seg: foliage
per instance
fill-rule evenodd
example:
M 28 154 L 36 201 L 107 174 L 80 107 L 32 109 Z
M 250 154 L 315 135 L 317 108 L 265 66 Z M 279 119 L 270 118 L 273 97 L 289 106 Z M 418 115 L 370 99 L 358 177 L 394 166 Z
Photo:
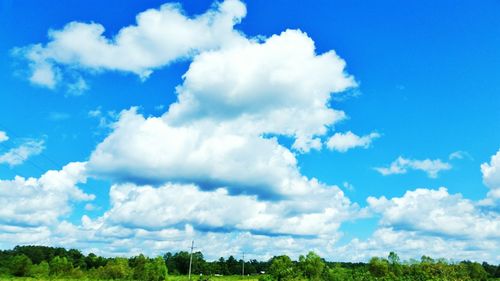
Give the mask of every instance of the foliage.
M 233 256 L 212 261 L 206 261 L 201 251 L 193 254 L 192 280 L 203 281 L 300 281 L 305 280 L 318 281 L 322 280 L 329 281 L 449 281 L 500 281 L 500 265 L 467 261 L 455 262 L 423 256 L 418 260 L 402 261 L 396 253 L 390 252 L 387 258 L 374 257 L 367 263 L 328 262 L 312 251 L 295 261 L 286 255 L 276 256 L 267 261 L 252 260 L 248 261 L 238 260 Z M 129 258 L 104 258 L 91 253 L 85 256 L 79 250 L 38 246 L 18 246 L 11 250 L 0 251 L 0 280 L 107 280 L 186 281 L 189 268 L 189 252 L 167 253 L 162 257 L 151 258 L 141 255 Z M 244 261 L 245 273 L 250 276 L 241 276 Z M 167 277 L 167 272 L 172 273 Z

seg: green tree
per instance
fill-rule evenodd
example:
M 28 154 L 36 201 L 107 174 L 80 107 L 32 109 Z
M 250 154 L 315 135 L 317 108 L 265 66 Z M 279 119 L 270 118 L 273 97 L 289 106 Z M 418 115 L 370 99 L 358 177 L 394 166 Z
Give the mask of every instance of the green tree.
M 50 275 L 63 275 L 69 273 L 72 269 L 73 267 L 66 257 L 55 256 L 49 263 L 50 271 Z
M 378 257 L 374 257 L 370 259 L 369 264 L 369 270 L 371 275 L 375 277 L 383 277 L 387 275 L 389 270 L 389 268 L 388 261 L 384 259 Z
M 145 268 L 147 261 L 146 257 L 144 255 L 140 254 L 141 255 L 131 258 L 130 263 L 130 264 L 133 269 L 133 279 L 138 280 L 144 280 L 142 279 L 145 275 Z
M 128 263 L 128 259 L 122 258 L 115 258 L 111 260 L 103 267 L 100 267 L 98 271 L 99 271 L 99 276 L 104 279 L 127 279 L 131 277 L 132 277 L 132 271 Z
M 11 257 L 9 269 L 11 275 L 16 276 L 22 277 L 23 276 L 28 276 L 31 268 L 32 264 L 31 260 L 25 255 L 23 254 L 19 254 L 21 255 L 17 255 L 12 258 Z
M 325 267 L 325 264 L 322 258 L 315 253 L 311 251 L 305 256 L 300 255 L 298 265 L 304 276 L 310 280 L 320 280 L 322 274 Z
M 343 281 L 352 280 L 352 278 L 350 274 L 350 270 L 343 268 L 338 264 L 337 264 L 333 267 L 328 269 L 326 274 L 326 278 L 324 278 L 328 281 Z
M 284 281 L 288 280 L 293 279 L 294 275 L 294 266 L 291 260 L 288 256 L 284 255 L 280 256 L 277 256 L 272 258 L 270 267 L 269 268 L 269 274 L 274 278 L 279 281 Z
M 162 257 L 155 257 L 157 258 L 148 260 L 145 266 L 145 272 L 143 278 L 140 280 L 151 281 L 161 281 L 166 279 L 167 273 L 167 268 L 164 261 Z
M 30 268 L 29 276 L 39 279 L 43 279 L 44 277 L 48 277 L 50 270 L 49 265 L 47 261 L 42 261 L 38 264 L 32 265 L 31 270 Z

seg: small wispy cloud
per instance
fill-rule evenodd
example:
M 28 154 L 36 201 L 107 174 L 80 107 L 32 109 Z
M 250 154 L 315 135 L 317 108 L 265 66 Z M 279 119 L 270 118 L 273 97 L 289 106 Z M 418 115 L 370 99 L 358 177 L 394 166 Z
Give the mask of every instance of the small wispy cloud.
M 420 170 L 424 172 L 431 178 L 437 178 L 439 173 L 445 170 L 449 170 L 452 168 L 451 164 L 438 159 L 433 160 L 429 159 L 421 160 L 411 159 L 405 158 L 400 156 L 387 167 L 379 167 L 373 168 L 378 172 L 384 176 L 396 174 L 406 174 L 410 170 Z
M 2 131 L 0 131 L 0 143 L 9 140 L 9 138 L 6 132 Z
M 448 160 L 458 160 L 466 158 L 472 159 L 472 157 L 468 152 L 464 151 L 456 151 L 451 153 L 450 154 L 448 158 L 450 159 Z
M 367 135 L 363 136 L 359 136 L 355 134 L 350 131 L 344 133 L 336 133 L 327 141 L 326 146 L 331 150 L 335 150 L 341 152 L 345 152 L 350 149 L 358 147 L 367 148 L 370 146 L 373 140 L 380 137 L 380 134 L 373 132 Z
M 19 146 L 11 149 L 4 153 L 0 155 L 0 164 L 7 164 L 13 166 L 19 165 L 23 163 L 32 156 L 40 154 L 45 148 L 44 141 L 42 140 L 28 140 Z
M 103 112 L 100 106 L 98 108 L 89 111 L 88 114 L 89 117 L 95 119 L 99 121 L 99 128 L 110 128 L 111 124 L 112 124 L 116 121 L 118 117 L 118 113 L 115 111 L 111 111 Z

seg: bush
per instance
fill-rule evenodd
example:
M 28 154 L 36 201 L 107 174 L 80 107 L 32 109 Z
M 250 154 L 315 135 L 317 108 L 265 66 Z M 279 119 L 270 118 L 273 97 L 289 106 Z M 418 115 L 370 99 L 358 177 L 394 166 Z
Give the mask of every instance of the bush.
M 47 261 L 43 261 L 36 265 L 32 265 L 31 270 L 30 268 L 29 276 L 39 279 L 50 276 L 49 275 L 50 271 L 49 265 Z
M 26 255 L 22 254 L 21 255 L 17 255 L 12 258 L 11 257 L 9 269 L 11 275 L 20 277 L 24 276 L 28 276 L 31 268 L 32 266 L 32 262 Z

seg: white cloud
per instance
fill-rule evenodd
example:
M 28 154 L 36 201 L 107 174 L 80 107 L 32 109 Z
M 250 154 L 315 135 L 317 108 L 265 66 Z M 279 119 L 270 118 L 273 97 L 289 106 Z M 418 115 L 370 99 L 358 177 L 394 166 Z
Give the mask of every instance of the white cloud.
M 436 178 L 441 171 L 448 170 L 452 168 L 451 164 L 444 162 L 439 159 L 434 160 L 428 159 L 422 160 L 418 160 L 405 158 L 400 156 L 394 161 L 393 161 L 389 167 L 378 167 L 374 169 L 384 176 L 395 174 L 405 174 L 409 170 L 419 170 L 423 171 L 431 178 Z
M 498 239 L 455 239 L 448 237 L 432 235 L 416 231 L 402 230 L 397 230 L 391 227 L 379 227 L 368 239 L 354 239 L 348 243 L 335 249 L 335 257 L 340 260 L 363 261 L 367 261 L 374 256 L 387 257 L 390 251 L 395 251 L 403 260 L 418 259 L 424 255 L 436 258 L 445 258 L 456 262 L 464 260 L 480 261 L 487 261 L 490 263 L 496 263 L 500 262 L 500 255 L 498 251 L 500 244 Z
M 68 214 L 71 209 L 70 202 L 92 200 L 94 196 L 85 193 L 75 185 L 85 182 L 86 178 L 85 173 L 85 163 L 78 162 L 74 162 L 65 166 L 59 171 L 52 170 L 48 171 L 39 178 L 25 178 L 18 176 L 11 180 L 0 180 L 0 215 L 0 225 L 18 227 L 37 227 L 54 225 L 58 223 L 58 219 L 62 216 Z
M 332 51 L 317 55 L 315 51 L 314 41 L 301 31 L 295 30 L 288 30 L 278 35 L 274 35 L 262 42 L 247 41 L 243 44 L 227 47 L 216 51 L 204 52 L 195 57 L 184 77 L 184 83 L 177 88 L 179 102 L 171 105 L 165 118 L 173 124 L 189 123 L 193 120 L 208 119 L 219 121 L 231 120 L 232 124 L 242 124 L 257 134 L 268 133 L 289 135 L 295 138 L 294 148 L 304 151 L 321 146 L 321 142 L 314 136 L 325 134 L 328 126 L 345 118 L 345 113 L 329 108 L 328 103 L 332 93 L 340 92 L 357 85 L 353 77 L 345 73 L 345 62 Z
M 350 149 L 358 147 L 367 148 L 371 145 L 371 142 L 375 139 L 380 137 L 380 134 L 373 132 L 367 135 L 361 137 L 355 134 L 350 131 L 344 133 L 336 133 L 328 140 L 326 144 L 329 149 L 334 150 L 341 152 L 345 152 Z
M 382 197 L 378 198 L 370 197 L 366 200 L 373 211 L 382 215 L 380 223 L 384 226 L 388 226 L 403 230 L 418 231 L 425 233 L 444 236 L 465 237 L 470 239 L 481 238 L 492 238 L 496 239 L 500 238 L 500 215 L 494 212 L 481 211 L 473 201 L 463 198 L 461 194 L 449 194 L 446 188 L 442 187 L 437 190 L 425 189 L 417 189 L 413 191 L 407 191 L 402 197 L 389 199 Z
M 479 203 L 465 198 L 460 194 L 450 194 L 446 188 L 442 187 L 436 190 L 422 188 L 406 192 L 403 196 L 389 199 L 383 196 L 379 198 L 371 197 L 367 199 L 368 207 L 372 212 L 381 216 L 378 227 L 369 238 L 362 240 L 356 238 L 344 245 L 337 248 L 337 256 L 343 257 L 347 260 L 366 260 L 373 256 L 386 256 L 391 251 L 396 251 L 403 259 L 418 258 L 423 255 L 431 256 L 435 258 L 457 258 L 461 260 L 469 260 L 495 262 L 500 262 L 500 255 L 498 251 L 500 247 L 500 215 L 495 211 L 483 209 Z
M 471 157 L 470 156 L 467 152 L 463 151 L 456 151 L 452 153 L 448 156 L 449 160 L 462 159 L 467 156 L 467 157 Z
M 4 163 L 13 166 L 19 165 L 23 163 L 32 156 L 40 154 L 45 148 L 43 140 L 28 140 L 19 146 L 11 149 L 4 153 L 0 155 L 0 164 Z
M 0 131 L 0 143 L 4 142 L 8 140 L 9 140 L 9 138 L 6 132 L 2 131 Z
M 113 110 L 112 110 L 105 112 L 102 111 L 101 107 L 97 108 L 88 112 L 88 117 L 98 120 L 99 122 L 98 126 L 102 129 L 107 129 L 111 128 L 114 122 L 116 122 L 117 118 L 119 117 L 117 112 Z
M 156 117 L 145 118 L 133 109 L 122 112 L 119 120 L 114 126 L 114 131 L 97 147 L 90 157 L 89 169 L 98 175 L 112 178 L 121 181 L 160 183 L 169 181 L 195 183 L 207 190 L 226 186 L 231 193 L 255 194 L 264 197 L 285 196 L 295 194 L 307 194 L 314 183 L 300 174 L 295 156 L 291 151 L 280 145 L 275 138 L 265 138 L 250 133 L 243 127 L 235 127 L 223 123 L 203 122 L 177 127 L 169 125 L 164 119 Z
M 136 24 L 122 28 L 113 38 L 107 38 L 103 35 L 105 28 L 97 23 L 91 23 L 71 22 L 62 29 L 49 31 L 49 41 L 46 45 L 38 44 L 15 49 L 13 53 L 25 57 L 29 62 L 31 71 L 30 79 L 32 83 L 54 89 L 62 79 L 64 66 L 72 71 L 76 69 L 91 70 L 115 70 L 135 73 L 142 78 L 148 77 L 154 69 L 167 65 L 176 60 L 191 56 L 202 50 L 214 49 L 229 43 L 240 40 L 240 34 L 232 28 L 237 23 L 246 15 L 246 6 L 238 0 L 226 0 L 205 13 L 193 18 L 185 16 L 179 4 L 164 4 L 158 9 L 150 9 L 137 15 Z M 80 77 L 68 90 L 75 92 L 83 90 L 88 87 Z
M 111 209 L 105 213 L 103 217 L 107 222 L 133 228 L 153 230 L 167 229 L 181 225 L 189 224 L 199 231 L 220 231 L 224 232 L 241 231 L 246 231 L 268 235 L 299 235 L 314 236 L 335 234 L 341 222 L 354 216 L 357 210 L 343 194 L 338 187 L 312 186 L 309 194 L 301 196 L 292 196 L 284 200 L 274 201 L 260 200 L 254 195 L 230 195 L 225 188 L 220 188 L 213 191 L 204 191 L 193 185 L 166 184 L 158 188 L 128 184 L 113 186 L 110 191 Z
M 490 190 L 488 194 L 489 199 L 496 200 L 500 199 L 500 149 L 495 155 L 491 156 L 490 163 L 484 163 L 480 165 L 484 183 Z

